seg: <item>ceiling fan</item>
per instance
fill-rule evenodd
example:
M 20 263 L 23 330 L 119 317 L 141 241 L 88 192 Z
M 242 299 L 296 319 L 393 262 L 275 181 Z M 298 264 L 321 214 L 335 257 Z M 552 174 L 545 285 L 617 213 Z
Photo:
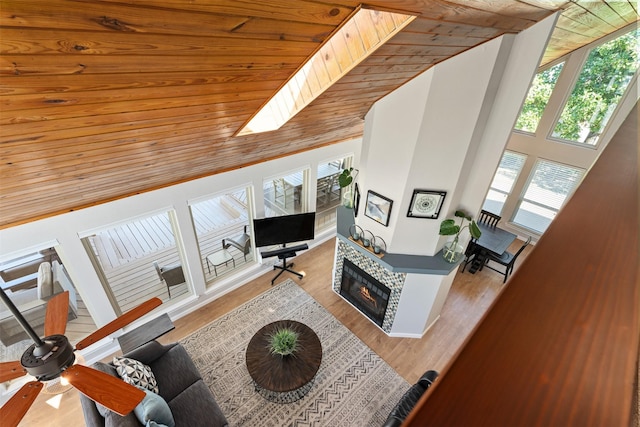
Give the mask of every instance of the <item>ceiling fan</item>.
M 83 349 L 127 325 L 162 304 L 162 300 L 155 297 L 130 310 L 77 343 L 74 349 L 65 335 L 69 303 L 69 292 L 65 291 L 56 295 L 48 301 L 46 308 L 43 339 L 38 336 L 3 290 L 0 287 L 0 297 L 26 332 L 34 342 L 26 349 L 20 360 L 0 363 L 0 383 L 21 377 L 27 373 L 37 378 L 27 383 L 0 408 L 0 417 L 3 426 L 12 427 L 17 426 L 37 397 L 46 382 L 61 377 L 86 396 L 121 415 L 129 414 L 142 400 L 146 393 L 120 379 L 83 365 L 73 364 L 76 358 L 74 351 Z

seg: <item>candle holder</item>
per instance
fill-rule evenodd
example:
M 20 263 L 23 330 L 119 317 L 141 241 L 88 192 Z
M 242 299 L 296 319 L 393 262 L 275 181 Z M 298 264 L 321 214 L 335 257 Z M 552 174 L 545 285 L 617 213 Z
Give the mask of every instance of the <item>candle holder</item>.
M 364 230 L 362 234 L 362 245 L 366 248 L 368 248 L 371 244 L 373 238 L 374 240 L 374 235 L 369 231 L 368 230 Z
M 363 235 L 363 229 L 355 224 L 352 224 L 349 229 L 349 233 L 353 240 L 357 241 L 360 240 Z
M 386 252 L 387 246 L 385 241 L 379 236 L 374 236 L 372 243 L 374 254 L 378 254 Z

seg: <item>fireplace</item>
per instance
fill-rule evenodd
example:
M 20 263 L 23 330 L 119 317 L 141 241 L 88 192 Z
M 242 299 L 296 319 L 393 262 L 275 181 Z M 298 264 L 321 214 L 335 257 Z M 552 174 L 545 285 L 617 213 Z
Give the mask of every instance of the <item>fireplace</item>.
M 344 257 L 343 264 L 342 277 L 340 289 L 340 294 L 374 322 L 379 326 L 383 325 L 390 294 L 390 289 L 357 266 L 349 260 Z

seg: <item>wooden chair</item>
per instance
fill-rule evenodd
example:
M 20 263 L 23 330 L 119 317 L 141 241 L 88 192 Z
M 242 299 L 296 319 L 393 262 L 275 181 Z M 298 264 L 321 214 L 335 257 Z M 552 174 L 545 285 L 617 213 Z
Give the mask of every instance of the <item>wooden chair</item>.
M 299 197 L 299 191 L 294 187 L 289 184 L 282 178 L 278 178 L 273 180 L 274 193 L 274 201 L 281 206 L 286 209 L 289 201 L 293 201 L 294 206 L 300 202 Z
M 329 203 L 329 196 L 331 184 L 331 177 L 319 178 L 317 182 L 316 201 L 316 206 L 323 206 Z
M 494 227 L 495 228 L 500 220 L 501 220 L 501 216 L 492 213 L 482 209 L 478 219 L 478 223 L 482 223 L 490 227 Z
M 339 176 L 339 174 L 335 174 L 331 176 L 331 181 L 329 187 L 329 202 L 339 200 L 337 201 L 341 200 L 342 194 L 342 189 L 339 184 L 338 180 Z
M 233 237 L 229 237 L 222 239 L 222 245 L 223 249 L 227 249 L 232 246 L 239 250 L 243 253 L 245 261 L 247 256 L 251 250 L 251 240 L 250 236 L 247 232 L 247 225 L 244 225 L 244 230 L 243 234 Z
M 153 264 L 160 279 L 162 281 L 166 284 L 169 296 L 171 298 L 170 288 L 182 284 L 186 282 L 183 270 L 180 264 L 176 264 L 164 267 L 160 267 L 157 261 L 154 261 Z
M 487 266 L 486 267 L 505 276 L 503 282 L 504 284 L 511 273 L 512 274 L 515 262 L 518 257 L 522 252 L 530 243 L 532 239 L 530 236 L 527 240 L 515 254 L 506 251 L 501 255 L 497 255 L 488 251 L 486 263 L 483 267 Z M 488 263 L 492 261 L 501 265 L 505 267 L 504 271 L 499 270 L 488 265 Z

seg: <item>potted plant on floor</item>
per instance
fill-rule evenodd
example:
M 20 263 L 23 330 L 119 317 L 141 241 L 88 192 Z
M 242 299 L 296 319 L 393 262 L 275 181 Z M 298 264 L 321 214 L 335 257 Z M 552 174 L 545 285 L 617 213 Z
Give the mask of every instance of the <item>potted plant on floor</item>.
M 460 218 L 460 224 L 456 224 L 455 219 L 445 219 L 441 224 L 439 234 L 442 235 L 455 235 L 455 238 L 451 241 L 444 244 L 443 251 L 443 256 L 445 260 L 453 264 L 462 258 L 464 250 L 459 243 L 460 234 L 465 228 L 469 228 L 469 232 L 474 239 L 478 239 L 481 235 L 481 231 L 472 217 L 461 210 L 457 210 L 454 215 L 455 217 Z M 466 219 L 469 224 L 463 225 Z
M 278 355 L 283 357 L 293 355 L 299 348 L 299 341 L 298 343 L 299 333 L 290 328 L 278 328 L 270 337 L 270 350 L 272 354 Z

